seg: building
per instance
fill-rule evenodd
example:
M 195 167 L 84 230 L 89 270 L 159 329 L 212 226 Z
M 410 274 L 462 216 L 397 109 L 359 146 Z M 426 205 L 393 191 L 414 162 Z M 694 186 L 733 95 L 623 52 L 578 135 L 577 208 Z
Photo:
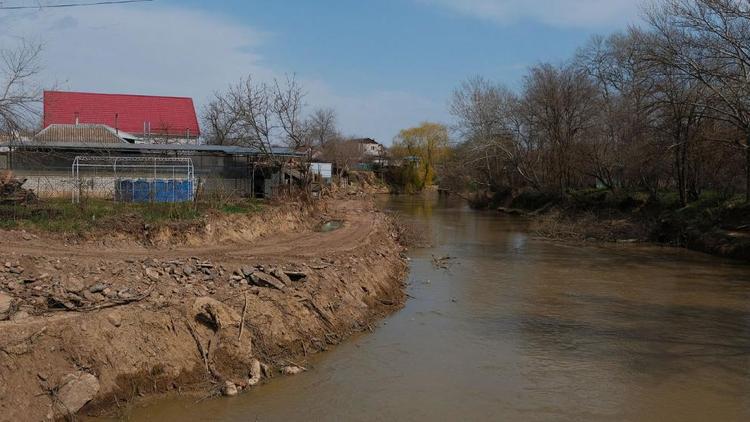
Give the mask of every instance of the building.
M 175 181 L 188 179 L 196 192 L 223 197 L 234 195 L 265 197 L 274 195 L 289 180 L 283 176 L 286 165 L 303 155 L 282 147 L 274 147 L 270 152 L 251 147 L 202 145 L 197 140 L 200 130 L 192 99 L 184 97 L 161 97 L 133 95 L 80 93 L 49 91 L 44 93 L 44 128 L 34 136 L 0 138 L 0 171 L 7 169 L 27 180 L 25 187 L 33 190 L 41 197 L 78 195 L 84 190 L 88 196 L 116 197 L 116 186 L 127 180 Z
M 351 139 L 350 141 L 358 145 L 360 151 L 364 158 L 368 158 L 381 157 L 385 154 L 385 147 L 373 139 L 369 138 L 359 138 L 355 139 Z
M 122 131 L 118 132 L 114 129 L 106 125 L 100 124 L 51 124 L 43 129 L 31 139 L 32 142 L 43 145 L 55 143 L 74 144 L 108 144 L 135 143 L 140 138 Z
M 85 142 L 35 142 L 19 144 L 0 144 L 0 153 L 4 147 L 10 151 L 0 154 L 0 171 L 7 169 L 27 181 L 24 187 L 33 190 L 41 197 L 68 197 L 77 190 L 84 189 L 92 196 L 112 197 L 118 179 L 173 179 L 196 178 L 195 187 L 205 195 L 266 197 L 275 195 L 274 191 L 281 182 L 278 163 L 293 161 L 301 156 L 286 148 L 273 148 L 273 161 L 264 153 L 255 148 L 232 146 L 168 144 L 133 144 L 126 142 L 100 142 L 89 140 Z M 75 168 L 78 157 L 105 162 L 107 166 Z M 190 159 L 190 174 L 185 174 L 183 166 L 173 166 L 173 161 Z M 130 162 L 138 160 L 140 169 L 117 164 Z M 75 179 L 85 182 L 85 186 L 78 186 Z
M 53 125 L 104 125 L 112 129 L 117 136 L 122 131 L 127 135 L 122 137 L 132 143 L 169 141 L 185 143 L 196 139 L 201 135 L 193 100 L 187 97 L 148 96 L 144 95 L 90 93 L 78 92 L 45 91 L 43 103 L 44 112 L 43 127 L 45 129 Z

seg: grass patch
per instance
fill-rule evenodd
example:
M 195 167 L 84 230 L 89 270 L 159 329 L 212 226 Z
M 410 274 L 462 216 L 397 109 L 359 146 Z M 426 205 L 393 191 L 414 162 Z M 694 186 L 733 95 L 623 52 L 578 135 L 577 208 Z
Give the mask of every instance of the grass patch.
M 183 203 L 149 203 L 145 204 L 119 203 L 102 199 L 88 199 L 79 204 L 74 204 L 65 199 L 48 199 L 25 205 L 0 205 L 0 229 L 16 229 L 25 228 L 51 232 L 72 233 L 80 233 L 99 228 L 119 228 L 126 224 L 136 225 L 143 223 L 155 225 L 168 223 L 197 221 L 209 212 L 216 212 L 226 214 L 248 214 L 258 212 L 263 208 L 256 200 L 239 200 L 228 202 L 216 202 L 212 201 Z

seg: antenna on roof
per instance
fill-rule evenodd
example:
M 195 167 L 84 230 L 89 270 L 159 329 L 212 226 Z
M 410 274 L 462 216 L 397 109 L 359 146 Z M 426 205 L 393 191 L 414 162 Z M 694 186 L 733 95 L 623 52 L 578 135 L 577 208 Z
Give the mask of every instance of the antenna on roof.
M 119 127 L 118 123 L 119 113 L 115 113 L 115 128 L 116 134 L 119 134 Z

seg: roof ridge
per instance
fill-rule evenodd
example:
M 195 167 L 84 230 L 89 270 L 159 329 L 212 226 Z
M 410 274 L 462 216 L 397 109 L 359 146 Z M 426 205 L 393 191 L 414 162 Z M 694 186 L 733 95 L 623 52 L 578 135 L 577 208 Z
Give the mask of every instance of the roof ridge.
M 159 95 L 134 94 L 124 93 L 103 93 L 97 92 L 75 91 L 46 90 L 45 89 L 44 94 L 51 93 L 76 94 L 92 95 L 107 96 L 127 96 L 132 97 L 155 98 L 162 98 L 179 99 L 183 99 L 193 101 L 192 97 L 181 96 Z

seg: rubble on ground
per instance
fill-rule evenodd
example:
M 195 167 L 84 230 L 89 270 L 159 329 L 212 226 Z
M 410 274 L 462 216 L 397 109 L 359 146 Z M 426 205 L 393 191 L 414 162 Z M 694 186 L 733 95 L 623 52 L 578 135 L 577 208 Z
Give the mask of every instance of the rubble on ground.
M 78 312 L 91 311 L 145 300 L 154 301 L 175 294 L 198 297 L 214 295 L 218 286 L 227 286 L 232 288 L 253 287 L 283 291 L 305 282 L 308 278 L 308 272 L 315 268 L 326 268 L 315 263 L 302 263 L 288 269 L 275 265 L 260 264 L 244 266 L 231 271 L 226 266 L 195 258 L 161 261 L 149 258 L 137 261 L 101 262 L 94 266 L 81 265 L 74 262 L 62 262 L 37 256 L 17 259 L 0 263 L 0 320 L 11 319 L 13 309 L 34 315 L 64 311 Z

